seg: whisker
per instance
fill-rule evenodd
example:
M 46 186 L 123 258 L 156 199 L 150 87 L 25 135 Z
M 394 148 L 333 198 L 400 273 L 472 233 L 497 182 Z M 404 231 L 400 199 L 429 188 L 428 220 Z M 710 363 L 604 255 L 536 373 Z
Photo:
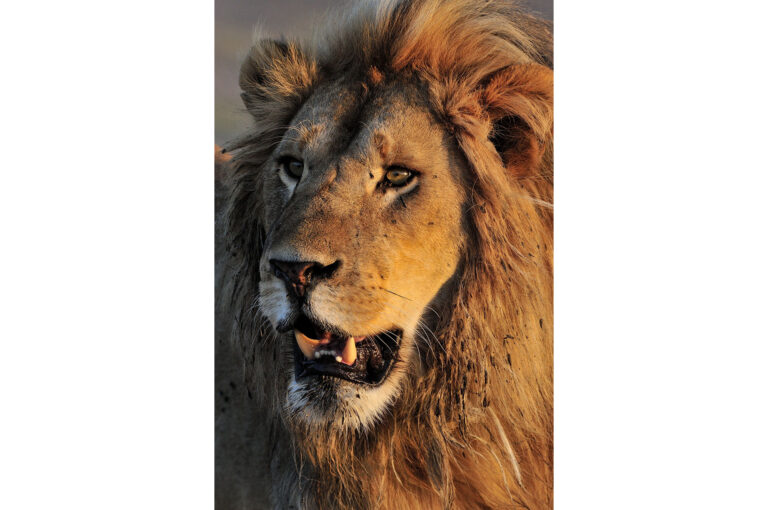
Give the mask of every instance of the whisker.
M 406 297 L 399 294 L 388 289 L 382 289 L 385 291 L 392 294 L 397 296 L 401 298 L 410 301 L 414 301 L 411 299 Z

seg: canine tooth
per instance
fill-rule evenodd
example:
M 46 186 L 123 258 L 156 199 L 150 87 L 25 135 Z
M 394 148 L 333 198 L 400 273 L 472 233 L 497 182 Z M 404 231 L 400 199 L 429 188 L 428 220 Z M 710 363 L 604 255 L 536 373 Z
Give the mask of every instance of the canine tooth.
M 357 355 L 356 350 L 356 341 L 355 337 L 348 337 L 346 342 L 341 356 L 337 357 L 337 361 L 342 362 L 350 366 L 354 364 L 356 360 Z
M 310 338 L 305 335 L 297 330 L 294 330 L 294 334 L 298 345 L 305 358 L 310 359 L 316 357 L 315 350 L 319 343 L 319 341 Z
M 335 359 L 337 363 L 338 362 L 342 362 L 342 357 L 337 355 Z
M 314 356 L 317 359 L 321 357 L 321 353 L 319 351 L 315 351 Z

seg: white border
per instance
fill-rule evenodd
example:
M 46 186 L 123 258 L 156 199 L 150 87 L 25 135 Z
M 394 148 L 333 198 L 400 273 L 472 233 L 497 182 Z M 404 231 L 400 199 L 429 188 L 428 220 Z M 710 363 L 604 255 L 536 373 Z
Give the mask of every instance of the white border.
M 129 1 L 5 2 L 0 17 L 0 48 L 3 71 L 1 102 L 3 156 L 0 207 L 2 242 L 0 272 L 0 385 L 2 412 L 0 423 L 0 508 L 189 509 L 213 507 L 213 2 Z
M 767 508 L 766 484 L 768 448 L 766 294 L 768 283 L 766 126 L 768 81 L 764 64 L 766 7 L 760 3 L 661 2 L 559 1 L 555 6 L 556 128 L 555 365 L 555 499 L 557 507 L 598 509 Z

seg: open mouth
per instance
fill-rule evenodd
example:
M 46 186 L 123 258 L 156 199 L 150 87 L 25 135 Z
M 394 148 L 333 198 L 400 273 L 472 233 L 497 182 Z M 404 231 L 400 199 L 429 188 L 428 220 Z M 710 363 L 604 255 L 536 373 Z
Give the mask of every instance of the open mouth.
M 401 330 L 390 330 L 367 336 L 355 336 L 325 329 L 302 313 L 294 325 L 294 354 L 296 379 L 317 375 L 334 377 L 360 384 L 378 385 L 385 379 L 397 357 L 400 343 Z

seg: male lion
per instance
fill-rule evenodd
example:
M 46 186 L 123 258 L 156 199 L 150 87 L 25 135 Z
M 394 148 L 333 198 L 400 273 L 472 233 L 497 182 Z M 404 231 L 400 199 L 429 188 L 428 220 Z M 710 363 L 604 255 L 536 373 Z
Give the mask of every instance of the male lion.
M 251 133 L 225 148 L 231 159 L 218 159 L 217 313 L 216 498 L 218 508 L 387 508 L 549 508 L 552 504 L 552 81 L 551 38 L 548 26 L 507 1 L 449 0 L 386 0 L 362 3 L 309 42 L 264 40 L 256 43 L 243 64 L 240 79 L 243 101 L 255 120 Z

